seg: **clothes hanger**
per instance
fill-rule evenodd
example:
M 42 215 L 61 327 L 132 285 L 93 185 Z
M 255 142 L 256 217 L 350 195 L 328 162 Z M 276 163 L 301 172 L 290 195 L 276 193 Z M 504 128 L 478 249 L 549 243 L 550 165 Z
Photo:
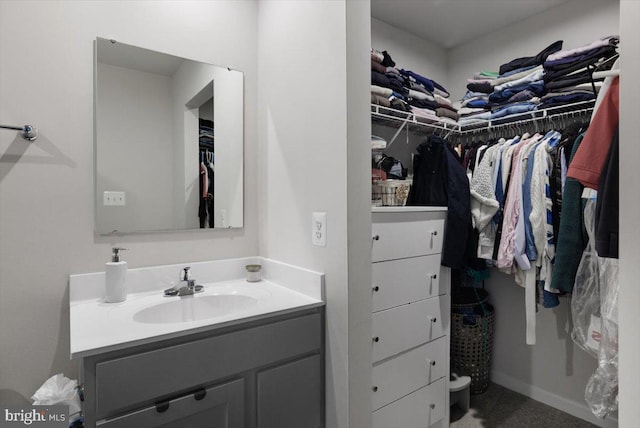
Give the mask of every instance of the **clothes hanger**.
M 214 153 L 210 151 L 207 149 L 206 153 L 207 165 L 211 170 L 215 172 L 215 165 L 213 161 L 214 157 Z

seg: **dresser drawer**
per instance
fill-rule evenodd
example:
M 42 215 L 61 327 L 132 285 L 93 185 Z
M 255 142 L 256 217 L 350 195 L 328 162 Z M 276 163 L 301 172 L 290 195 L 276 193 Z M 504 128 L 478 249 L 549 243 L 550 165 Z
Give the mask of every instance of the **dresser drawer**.
M 372 315 L 372 330 L 373 334 L 372 347 L 372 361 L 376 362 L 435 339 L 444 335 L 447 327 L 445 317 L 449 317 L 449 309 L 446 305 L 448 300 L 443 297 L 436 297 L 378 312 Z
M 445 287 L 440 288 L 440 264 L 441 256 L 438 254 L 426 256 L 372 263 L 373 311 L 375 312 L 408 303 L 443 294 L 447 291 Z
M 372 408 L 376 410 L 445 376 L 446 370 L 446 338 L 442 337 L 384 362 L 374 367 L 372 373 Z
M 446 396 L 447 392 L 444 378 L 417 391 L 373 412 L 373 428 L 426 428 L 439 421 L 445 416 Z
M 373 238 L 372 261 L 374 262 L 441 253 L 444 229 L 444 219 L 434 219 L 426 220 L 422 217 L 412 216 L 405 216 L 392 222 L 380 221 L 375 216 L 372 225 Z
M 95 425 L 100 428 L 160 427 L 167 428 L 205 426 L 210 426 L 234 428 L 240 428 L 245 426 L 244 415 L 244 381 L 240 379 L 225 384 L 196 391 L 195 394 L 190 394 L 141 409 L 115 418 L 99 421 Z

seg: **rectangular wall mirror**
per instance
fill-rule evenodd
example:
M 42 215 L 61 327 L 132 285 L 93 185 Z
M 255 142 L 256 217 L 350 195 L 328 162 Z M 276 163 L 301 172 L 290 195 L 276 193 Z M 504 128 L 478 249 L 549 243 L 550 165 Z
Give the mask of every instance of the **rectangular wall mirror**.
M 95 43 L 95 227 L 98 234 L 119 234 L 192 229 L 223 229 L 243 227 L 243 72 L 173 56 L 99 37 Z

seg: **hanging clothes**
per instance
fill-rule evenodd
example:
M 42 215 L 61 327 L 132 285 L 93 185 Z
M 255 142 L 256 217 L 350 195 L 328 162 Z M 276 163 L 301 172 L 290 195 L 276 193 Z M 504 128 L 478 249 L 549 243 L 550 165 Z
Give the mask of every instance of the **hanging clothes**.
M 568 176 L 579 180 L 584 186 L 598 190 L 598 183 L 619 122 L 619 76 L 612 80 L 610 87 L 603 97 L 602 103 L 598 107 L 594 114 L 591 125 L 585 135 L 581 149 L 576 152 L 575 158 L 569 167 Z
M 199 206 L 198 215 L 200 223 L 200 228 L 204 228 L 206 224 L 207 210 L 207 197 L 209 180 L 208 179 L 208 171 L 205 165 L 203 160 L 201 160 L 199 168 L 200 173 L 199 186 Z M 203 152 L 201 152 L 200 157 L 203 158 Z
M 199 187 L 199 204 L 198 215 L 200 228 L 205 228 L 207 225 L 211 228 L 215 227 L 214 222 L 214 178 L 213 153 L 206 149 L 204 150 L 200 150 L 200 164 L 199 168 L 200 172 Z
M 442 265 L 453 268 L 461 269 L 466 267 L 468 258 L 467 251 L 467 244 L 471 227 L 470 195 L 468 179 L 464 170 L 456 157 L 442 138 L 436 135 L 431 135 L 427 140 L 419 145 L 417 149 L 418 153 L 414 157 L 414 180 L 408 198 L 407 205 L 442 206 L 448 206 L 442 258 Z
M 619 136 L 617 128 L 601 175 L 599 181 L 595 218 L 595 248 L 599 257 L 618 258 L 619 213 Z
M 563 214 L 560 220 L 559 234 L 557 240 L 556 262 L 552 277 L 552 285 L 555 289 L 566 292 L 570 292 L 574 284 L 576 272 L 583 252 L 586 246 L 587 240 L 586 231 L 584 225 L 584 203 L 582 199 L 583 186 L 576 178 L 567 177 L 563 197 Z M 576 153 L 584 138 L 584 133 L 579 135 L 574 143 L 569 168 L 573 161 Z

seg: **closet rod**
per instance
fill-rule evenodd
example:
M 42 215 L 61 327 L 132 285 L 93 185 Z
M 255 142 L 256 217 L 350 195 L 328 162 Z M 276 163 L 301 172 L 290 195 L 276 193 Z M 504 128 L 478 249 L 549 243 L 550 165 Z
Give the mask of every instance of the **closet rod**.
M 593 73 L 592 76 L 593 79 L 597 79 L 611 77 L 619 76 L 621 70 L 617 69 L 610 69 L 612 70 L 598 71 Z
M 36 140 L 38 136 L 38 130 L 34 126 L 30 125 L 18 126 L 4 125 L 0 125 L 0 129 L 5 129 L 21 131 L 22 138 L 26 140 L 31 142 Z

